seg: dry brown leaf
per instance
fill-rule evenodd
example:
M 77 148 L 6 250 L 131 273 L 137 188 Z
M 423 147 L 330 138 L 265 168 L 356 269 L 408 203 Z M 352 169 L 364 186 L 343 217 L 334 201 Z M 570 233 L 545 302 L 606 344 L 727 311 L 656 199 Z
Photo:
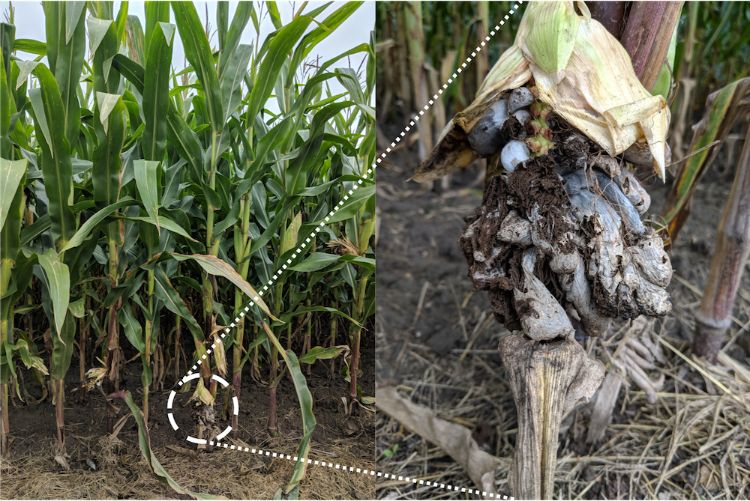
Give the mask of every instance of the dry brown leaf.
M 395 387 L 378 387 L 377 392 L 376 406 L 411 431 L 439 447 L 462 467 L 480 490 L 495 494 L 494 483 L 495 472 L 499 465 L 499 459 L 480 449 L 470 430 L 462 426 L 437 417 L 431 409 L 414 403 L 400 396 Z

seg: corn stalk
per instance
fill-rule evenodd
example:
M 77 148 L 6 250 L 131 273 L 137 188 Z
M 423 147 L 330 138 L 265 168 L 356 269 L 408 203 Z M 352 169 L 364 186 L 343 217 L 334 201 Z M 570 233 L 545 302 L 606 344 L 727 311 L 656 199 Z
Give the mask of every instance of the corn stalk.
M 750 127 L 748 127 L 741 156 L 736 169 L 734 181 L 720 221 L 710 270 L 700 307 L 696 314 L 696 332 L 693 348 L 696 353 L 715 362 L 724 341 L 726 332 L 731 323 L 733 307 L 750 251 Z

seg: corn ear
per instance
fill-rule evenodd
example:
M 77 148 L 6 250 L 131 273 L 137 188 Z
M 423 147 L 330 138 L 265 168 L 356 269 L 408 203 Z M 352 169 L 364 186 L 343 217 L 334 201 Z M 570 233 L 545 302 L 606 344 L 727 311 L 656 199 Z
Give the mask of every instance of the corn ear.
M 586 135 L 612 156 L 620 154 L 635 144 L 650 150 L 655 172 L 663 179 L 666 165 L 666 139 L 670 117 L 666 100 L 660 95 L 653 95 L 644 88 L 634 71 L 630 57 L 620 43 L 598 21 L 593 20 L 584 2 L 577 2 L 578 13 L 573 2 L 535 2 L 529 4 L 519 27 L 514 45 L 503 54 L 490 72 L 473 103 L 451 120 L 428 160 L 421 165 L 414 179 L 429 180 L 471 163 L 477 156 L 469 147 L 467 134 L 490 106 L 505 92 L 533 81 L 541 101 L 549 105 L 553 111 Z

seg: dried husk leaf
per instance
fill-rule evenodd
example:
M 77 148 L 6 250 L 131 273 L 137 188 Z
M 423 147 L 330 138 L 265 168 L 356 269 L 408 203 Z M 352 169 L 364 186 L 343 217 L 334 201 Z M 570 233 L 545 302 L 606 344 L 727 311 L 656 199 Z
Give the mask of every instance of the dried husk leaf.
M 431 409 L 414 403 L 399 395 L 395 386 L 378 387 L 376 405 L 378 409 L 397 421 L 409 430 L 436 445 L 455 460 L 466 472 L 478 488 L 491 494 L 495 494 L 495 474 L 500 465 L 500 461 L 495 457 L 481 449 L 477 442 L 473 439 L 471 430 L 463 426 L 439 418 Z
M 210 391 L 206 387 L 203 382 L 202 378 L 198 378 L 196 388 L 193 394 L 188 401 L 188 402 L 197 400 L 201 402 L 205 405 L 211 406 L 214 402 L 214 398 Z
M 581 14 L 576 13 L 573 2 L 536 2 L 528 5 L 513 46 L 503 54 L 488 75 L 474 101 L 451 120 L 429 158 L 420 167 L 413 179 L 422 181 L 433 179 L 471 163 L 478 156 L 470 149 L 466 136 L 483 114 L 505 91 L 519 87 L 533 79 L 541 101 L 551 106 L 555 112 L 586 135 L 612 156 L 620 154 L 635 143 L 647 145 L 653 158 L 653 168 L 663 180 L 666 162 L 666 139 L 670 117 L 666 101 L 661 95 L 654 96 L 643 87 L 633 69 L 631 59 L 620 43 L 598 21 L 594 20 L 583 2 L 577 4 Z
M 214 347 L 214 357 L 217 371 L 221 376 L 225 376 L 227 373 L 227 364 L 225 350 L 223 343 L 219 336 L 215 336 Z
M 612 156 L 622 153 L 638 140 L 645 140 L 648 144 L 654 159 L 654 169 L 663 178 L 666 161 L 666 137 L 669 121 L 669 113 L 666 101 L 662 96 L 652 96 L 642 85 L 633 70 L 629 55 L 615 38 L 597 21 L 588 18 L 580 23 L 575 47 L 559 84 L 554 82 L 556 76 L 545 72 L 531 63 L 531 69 L 541 100 L 551 106 L 555 112 L 598 144 Z

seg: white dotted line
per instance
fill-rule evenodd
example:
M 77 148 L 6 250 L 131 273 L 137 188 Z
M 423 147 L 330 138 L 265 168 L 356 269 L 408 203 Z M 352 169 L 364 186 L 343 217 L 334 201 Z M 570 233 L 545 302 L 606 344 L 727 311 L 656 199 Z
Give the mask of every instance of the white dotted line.
M 440 97 L 448 87 L 476 57 L 491 39 L 520 7 L 526 0 L 517 0 L 507 14 L 498 23 L 452 74 L 447 80 L 409 122 L 399 134 L 371 165 L 366 172 L 320 223 L 294 251 L 284 264 L 276 271 L 272 277 L 233 320 L 220 334 L 220 339 L 216 339 L 179 382 L 179 386 L 192 379 L 192 375 L 222 341 L 226 336 L 260 299 L 287 269 L 321 230 L 342 207 L 367 178 L 372 175 L 378 166 L 415 125 L 420 119 Z M 514 498 L 481 491 L 474 489 L 461 488 L 445 484 L 432 482 L 352 467 L 341 467 L 335 464 L 335 469 L 342 469 L 359 473 L 366 472 L 373 476 L 402 481 L 410 481 L 420 485 L 425 485 L 457 492 L 468 493 L 505 500 Z M 258 449 L 243 448 L 221 443 L 215 445 L 230 449 L 242 450 L 246 452 L 261 453 L 267 456 L 285 458 L 296 462 L 298 457 L 280 454 Z M 308 464 L 322 465 L 334 468 L 333 463 L 307 459 Z
M 348 466 L 330 462 L 308 458 L 300 458 L 309 465 L 316 466 L 321 466 L 350 473 L 355 473 L 367 476 L 414 483 L 415 484 L 457 492 L 479 495 L 488 498 L 507 500 L 512 500 L 515 498 L 476 489 L 461 487 L 448 484 L 429 481 L 407 476 L 391 474 L 371 469 Z M 219 442 L 212 441 L 207 444 L 210 446 L 222 447 L 226 449 L 250 453 L 255 455 L 288 460 L 295 463 L 301 459 L 297 456 L 289 455 L 256 448 L 245 447 Z

